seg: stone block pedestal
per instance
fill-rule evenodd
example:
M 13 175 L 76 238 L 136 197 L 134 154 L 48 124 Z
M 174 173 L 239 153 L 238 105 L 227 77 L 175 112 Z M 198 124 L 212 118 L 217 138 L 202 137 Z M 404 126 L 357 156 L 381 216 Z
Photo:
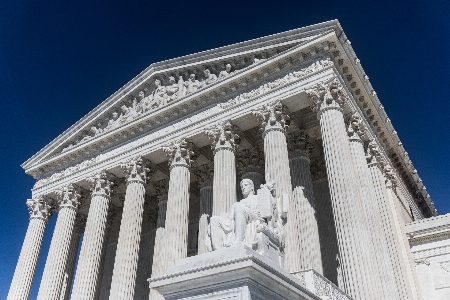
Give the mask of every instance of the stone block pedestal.
M 259 254 L 245 245 L 237 245 L 231 247 L 179 260 L 174 267 L 170 268 L 167 275 L 149 279 L 150 287 L 163 295 L 165 299 L 175 300 L 182 299 L 287 299 L 293 300 L 298 299 L 324 299 L 307 290 L 305 282 L 282 269 L 273 261 Z

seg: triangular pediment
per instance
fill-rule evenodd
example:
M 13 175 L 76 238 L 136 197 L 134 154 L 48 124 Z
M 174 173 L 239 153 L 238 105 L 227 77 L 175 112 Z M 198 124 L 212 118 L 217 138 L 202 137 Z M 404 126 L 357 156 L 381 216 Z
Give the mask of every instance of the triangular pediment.
M 338 21 L 331 21 L 253 40 L 156 63 L 151 65 L 68 129 L 33 156 L 22 165 L 26 172 L 36 178 L 42 178 L 59 169 L 65 169 L 81 159 L 85 160 L 100 150 L 107 148 L 119 140 L 123 143 L 126 134 L 131 139 L 140 131 L 146 130 L 142 125 L 125 129 L 127 124 L 134 123 L 145 115 L 154 115 L 154 120 L 146 123 L 155 126 L 165 122 L 167 108 L 176 109 L 182 113 L 186 106 L 177 107 L 177 103 L 182 104 L 186 98 L 196 98 L 184 105 L 190 105 L 205 98 L 218 96 L 226 94 L 228 90 L 245 87 L 245 80 L 257 80 L 261 75 L 259 69 L 266 68 L 263 73 L 269 70 L 266 63 L 275 60 L 285 53 L 293 50 L 300 51 L 302 45 L 309 47 L 316 42 L 320 44 L 322 37 L 341 30 Z M 249 71 L 255 72 L 254 77 L 240 76 Z M 207 79 L 204 70 L 208 69 L 212 75 Z M 233 78 L 239 78 L 238 83 L 229 81 Z M 161 83 L 158 89 L 155 83 L 157 79 Z M 189 76 L 194 76 L 195 80 L 190 80 Z M 121 128 L 126 131 L 122 135 Z

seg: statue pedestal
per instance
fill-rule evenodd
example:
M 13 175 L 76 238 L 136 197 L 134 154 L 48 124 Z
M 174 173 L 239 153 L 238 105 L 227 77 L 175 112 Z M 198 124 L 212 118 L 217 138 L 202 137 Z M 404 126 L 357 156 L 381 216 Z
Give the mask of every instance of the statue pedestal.
M 281 299 L 327 299 L 318 297 L 306 289 L 306 284 L 280 267 L 276 262 L 259 254 L 245 245 L 237 245 L 228 248 L 178 260 L 175 266 L 169 269 L 167 275 L 149 279 L 150 287 L 158 291 L 167 299 L 173 300 L 178 299 Z

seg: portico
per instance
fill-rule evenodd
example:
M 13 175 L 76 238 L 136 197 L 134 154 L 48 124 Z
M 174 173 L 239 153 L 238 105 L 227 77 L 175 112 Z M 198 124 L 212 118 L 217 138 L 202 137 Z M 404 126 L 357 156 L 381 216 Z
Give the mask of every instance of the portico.
M 399 299 L 423 299 L 407 243 L 399 239 L 404 223 L 438 215 L 397 135 L 345 34 L 336 20 L 267 37 L 153 64 L 22 165 L 25 171 L 37 180 L 27 204 L 31 211 L 30 223 L 7 299 L 28 299 L 47 219 L 54 214 L 57 222 L 37 299 L 101 299 L 162 299 L 160 292 L 149 288 L 147 279 L 163 276 L 182 259 L 215 250 L 208 245 L 208 227 L 212 217 L 227 214 L 232 206 L 243 198 L 239 185 L 242 179 L 251 179 L 256 191 L 270 179 L 275 183 L 277 193 L 276 214 L 283 229 L 279 251 L 281 268 L 298 280 L 304 277 L 298 272 L 310 269 L 327 279 L 322 282 L 354 299 Z M 77 267 L 68 269 L 76 226 L 83 219 L 84 236 Z M 71 296 L 67 292 L 71 276 L 75 278 Z

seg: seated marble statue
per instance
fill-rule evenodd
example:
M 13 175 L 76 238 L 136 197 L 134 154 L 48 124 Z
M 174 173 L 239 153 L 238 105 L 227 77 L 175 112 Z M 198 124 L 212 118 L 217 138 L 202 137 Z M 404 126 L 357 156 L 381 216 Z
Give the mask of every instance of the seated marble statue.
M 243 179 L 240 184 L 243 196 L 242 200 L 233 204 L 230 209 L 227 215 L 215 216 L 211 216 L 207 235 L 206 246 L 209 251 L 213 251 L 234 245 L 243 243 L 257 251 L 261 244 L 262 233 L 271 240 L 277 249 L 282 243 L 282 223 L 277 211 L 278 201 L 276 197 L 275 184 L 272 182 L 268 182 L 259 189 L 256 195 L 252 180 L 248 179 Z

